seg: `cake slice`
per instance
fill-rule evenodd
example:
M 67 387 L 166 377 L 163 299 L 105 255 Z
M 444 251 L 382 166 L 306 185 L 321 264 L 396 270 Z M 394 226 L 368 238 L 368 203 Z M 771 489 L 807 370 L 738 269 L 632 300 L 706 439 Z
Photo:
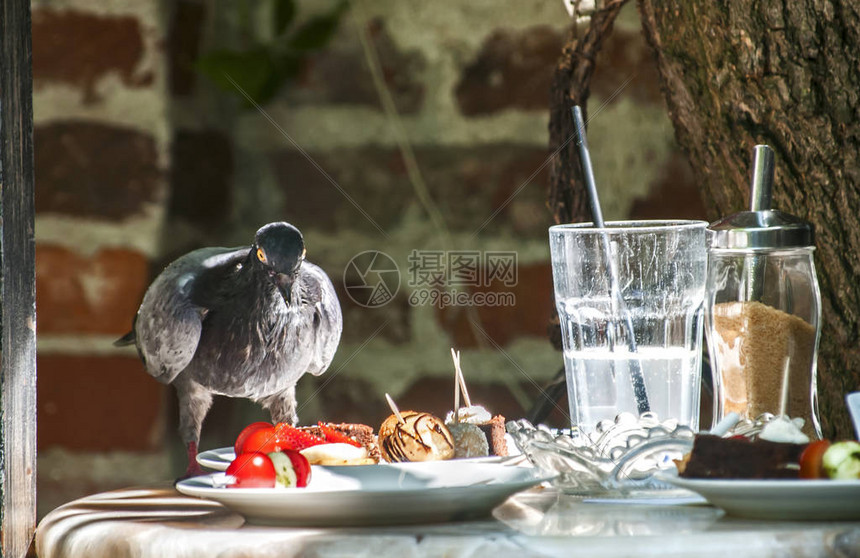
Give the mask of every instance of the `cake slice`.
M 489 448 L 489 454 L 499 456 L 509 456 L 507 445 L 506 436 L 505 416 L 500 415 L 495 415 L 487 422 L 477 425 L 484 432 L 487 437 Z
M 685 459 L 677 462 L 680 476 L 687 478 L 710 479 L 790 479 L 799 477 L 799 458 L 807 444 L 783 443 L 758 439 L 752 440 L 744 437 L 726 438 L 712 435 L 700 434 L 695 437 L 692 451 Z

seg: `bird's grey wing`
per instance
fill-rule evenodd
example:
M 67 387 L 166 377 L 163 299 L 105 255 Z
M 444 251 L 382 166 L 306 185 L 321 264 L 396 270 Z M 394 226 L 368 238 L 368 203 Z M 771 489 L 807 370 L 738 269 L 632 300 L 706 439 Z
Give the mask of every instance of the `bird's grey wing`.
M 213 274 L 218 275 L 240 264 L 248 252 L 248 248 L 231 249 L 225 248 L 204 248 L 190 253 L 176 260 L 159 275 L 146 292 L 135 322 L 135 335 L 137 346 L 148 372 L 162 383 L 170 383 L 187 367 L 196 352 L 201 333 L 203 321 L 209 309 L 195 294 L 195 290 Z
M 303 318 L 309 335 L 302 336 L 298 350 L 307 350 L 313 355 L 306 372 L 316 376 L 322 374 L 331 363 L 340 340 L 343 325 L 342 312 L 334 287 L 326 273 L 320 267 L 305 261 L 300 269 L 299 284 Z

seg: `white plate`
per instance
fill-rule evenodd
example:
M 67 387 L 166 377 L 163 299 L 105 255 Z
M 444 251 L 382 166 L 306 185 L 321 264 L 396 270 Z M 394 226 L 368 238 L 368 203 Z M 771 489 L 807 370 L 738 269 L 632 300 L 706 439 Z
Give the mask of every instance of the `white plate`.
M 223 488 L 225 473 L 215 473 L 179 481 L 175 487 L 183 494 L 214 500 L 245 516 L 252 523 L 313 526 L 395 524 L 453 521 L 490 516 L 492 509 L 515 493 L 531 487 L 551 478 L 533 468 L 498 464 L 446 461 L 437 462 L 339 467 L 312 466 L 311 482 L 307 488 L 267 489 L 244 488 L 240 489 Z
M 205 468 L 216 471 L 225 471 L 235 457 L 234 449 L 231 447 L 224 447 L 198 453 L 196 458 L 198 463 Z M 482 457 L 462 459 L 458 459 L 457 462 L 497 463 L 506 460 L 506 457 L 494 456 Z
M 224 447 L 205 451 L 198 453 L 196 457 L 197 462 L 203 467 L 216 471 L 225 471 L 235 457 L 234 447 Z
M 841 481 L 837 480 L 740 480 L 694 479 L 679 477 L 675 471 L 658 473 L 659 479 L 685 489 L 698 493 L 715 506 L 722 508 L 730 515 L 750 518 L 788 520 L 849 520 L 860 519 L 860 480 Z

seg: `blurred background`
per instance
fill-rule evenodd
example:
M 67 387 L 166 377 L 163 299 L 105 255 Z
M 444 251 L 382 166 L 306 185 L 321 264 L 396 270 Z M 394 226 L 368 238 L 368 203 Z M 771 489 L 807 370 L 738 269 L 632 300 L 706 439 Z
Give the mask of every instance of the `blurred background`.
M 454 403 L 450 347 L 461 349 L 463 369 L 473 400 L 510 419 L 524 416 L 564 363 L 548 339 L 553 308 L 547 229 L 553 223 L 545 202 L 548 186 L 548 102 L 553 73 L 572 23 L 560 0 L 378 1 L 283 0 L 33 0 L 33 45 L 35 126 L 38 353 L 39 517 L 70 499 L 106 489 L 176 478 L 184 470 L 185 456 L 177 433 L 174 391 L 148 376 L 134 351 L 112 347 L 112 341 L 127 332 L 148 283 L 170 260 L 197 247 L 249 245 L 259 225 L 286 219 L 304 231 L 309 260 L 324 267 L 338 288 L 344 312 L 343 342 L 327 375 L 303 378 L 298 385 L 300 423 L 360 421 L 376 427 L 389 413 L 383 394 L 389 392 L 402 407 L 444 414 Z M 589 101 L 589 141 L 606 219 L 704 218 L 705 212 L 688 164 L 676 146 L 650 51 L 641 35 L 635 4 L 629 3 L 600 55 Z M 457 288 L 465 293 L 510 293 L 513 305 L 441 306 L 414 300 L 414 252 L 444 254 L 453 251 L 516 253 L 515 279 Z M 346 292 L 353 257 L 371 249 L 389 255 L 400 273 L 396 293 L 383 304 L 361 304 Z M 244 424 L 267 417 L 252 403 L 218 399 L 204 424 L 201 450 L 230 445 Z M 547 421 L 565 427 L 564 413 L 556 410 Z

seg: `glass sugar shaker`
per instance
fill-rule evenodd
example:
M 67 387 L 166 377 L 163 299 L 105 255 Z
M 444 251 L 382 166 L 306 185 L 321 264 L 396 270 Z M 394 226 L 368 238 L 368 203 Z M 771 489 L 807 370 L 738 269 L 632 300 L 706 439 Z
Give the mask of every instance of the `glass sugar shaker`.
M 766 413 L 804 419 L 803 431 L 812 438 L 821 437 L 816 388 L 817 353 L 821 326 L 821 298 L 813 260 L 814 232 L 812 224 L 798 217 L 770 208 L 774 169 L 772 150 L 765 144 L 755 147 L 750 210 L 737 213 L 709 225 L 709 244 L 706 316 L 706 329 L 715 389 L 714 423 L 730 412 L 736 412 L 744 419 L 754 420 Z

